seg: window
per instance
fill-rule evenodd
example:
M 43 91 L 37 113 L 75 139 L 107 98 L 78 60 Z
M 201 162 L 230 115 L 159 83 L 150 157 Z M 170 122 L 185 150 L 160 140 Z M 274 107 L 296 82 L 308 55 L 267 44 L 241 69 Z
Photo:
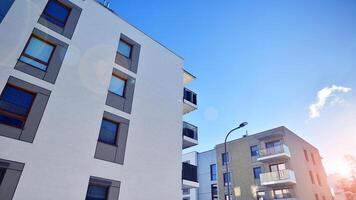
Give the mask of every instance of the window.
M 185 188 L 184 190 L 183 188 L 183 195 L 189 195 L 190 193 L 190 189 Z
M 4 18 L 11 7 L 14 1 L 15 0 L 1 0 L 0 3 L 0 23 L 2 22 L 3 18 Z
M 231 198 L 230 199 L 231 195 L 230 194 L 230 198 L 229 195 L 225 195 L 225 200 L 230 200 Z
M 275 199 L 287 199 L 292 197 L 290 189 L 275 189 L 277 190 L 273 190 L 274 198 Z
M 223 165 L 227 165 L 229 162 L 229 152 L 226 152 L 226 154 L 224 153 L 222 153 L 222 161 Z
M 211 190 L 212 200 L 218 200 L 218 191 L 217 184 L 212 184 L 211 186 Z
M 116 140 L 119 124 L 116 123 L 105 119 L 103 119 L 102 122 L 100 131 L 99 138 L 98 140 L 105 143 L 114 145 L 116 144 Z
M 315 194 L 315 199 L 318 200 L 319 200 L 319 198 L 318 194 Z
M 0 187 L 1 185 L 6 172 L 6 168 L 1 168 L 0 166 Z
M 119 164 L 124 164 L 125 156 L 126 144 L 129 131 L 129 120 L 125 118 L 118 116 L 108 112 L 104 112 L 99 133 L 97 145 L 95 151 L 94 158 L 102 160 Z
M 316 174 L 317 181 L 319 186 L 323 186 L 322 185 L 320 178 L 318 174 Z
M 107 95 L 106 104 L 107 105 L 120 110 L 127 113 L 131 113 L 133 98 L 135 86 L 135 79 L 132 77 L 122 72 L 115 68 L 113 70 L 111 79 L 109 87 L 109 91 Z
M 46 71 L 51 57 L 55 47 L 51 44 L 43 40 L 38 38 L 39 37 L 32 36 L 27 44 L 23 53 L 19 60 L 39 69 Z
M 282 164 L 278 164 L 270 165 L 270 171 L 273 172 L 278 172 L 282 171 L 286 169 L 286 167 L 285 163 L 280 163 Z
M 113 180 L 106 179 L 97 177 L 90 177 L 86 196 L 85 200 L 118 200 L 119 198 L 120 188 L 121 182 Z
M 304 154 L 306 161 L 310 161 L 309 160 L 308 154 L 306 150 L 304 150 Z
M 231 182 L 231 173 L 230 172 L 228 173 L 224 173 L 223 176 L 224 185 L 227 186 L 229 184 L 230 186 Z
M 86 197 L 86 200 L 106 200 L 107 198 L 108 188 L 103 186 L 93 185 L 94 184 L 89 184 Z
M 24 164 L 22 163 L 0 159 L 0 199 L 3 200 L 12 200 L 18 183 L 21 176 L 22 170 L 23 172 Z
M 190 200 L 190 197 L 184 197 L 183 200 Z
M 258 191 L 256 197 L 257 195 L 257 200 L 266 200 L 266 195 L 264 191 Z
M 279 140 L 274 141 L 268 142 L 265 144 L 267 149 L 270 148 L 279 147 L 281 145 L 281 141 Z
M 122 55 L 129 59 L 131 58 L 132 46 L 132 45 L 125 41 L 121 39 L 120 39 L 118 48 L 118 52 Z
M 313 153 L 311 153 L 311 156 L 313 164 L 316 165 L 316 161 L 314 157 Z
M 210 164 L 210 173 L 211 181 L 215 181 L 217 178 L 216 164 L 212 164 L 211 166 Z
M 135 73 L 137 73 L 138 66 L 139 62 L 139 57 L 141 46 L 136 42 L 125 35 L 121 33 L 117 48 L 117 51 L 115 59 L 115 63 Z
M 55 0 L 49 0 L 49 1 L 43 13 L 43 16 L 49 21 L 60 27 L 64 27 L 68 18 L 70 12 L 70 8 L 67 7 L 61 3 Z
M 109 91 L 120 96 L 124 96 L 125 90 L 126 80 L 123 79 L 117 76 L 113 75 L 111 79 L 110 85 L 109 87 Z
M 260 175 L 262 172 L 262 171 L 261 167 L 255 167 L 254 169 L 253 167 L 254 178 L 256 179 L 260 179 Z
M 258 145 L 254 145 L 250 147 L 251 156 L 254 157 L 259 155 L 259 149 Z
M 309 171 L 309 173 L 312 184 L 315 184 L 314 177 L 312 171 Z
M 30 110 L 35 97 L 35 95 L 26 91 L 10 85 L 6 85 L 1 95 L 0 102 L 0 123 L 10 126 L 18 128 L 23 128 Z

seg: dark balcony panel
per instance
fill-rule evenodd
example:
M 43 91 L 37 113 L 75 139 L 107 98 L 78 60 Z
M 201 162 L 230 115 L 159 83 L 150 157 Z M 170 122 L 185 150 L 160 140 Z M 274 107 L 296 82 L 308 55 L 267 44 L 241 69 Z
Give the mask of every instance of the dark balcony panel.
M 197 105 L 197 94 L 186 88 L 184 88 L 184 99 L 194 104 L 195 105 Z
M 183 122 L 183 136 L 186 136 L 193 139 L 198 140 L 198 128 L 195 126 L 186 122 Z
M 182 179 L 185 180 L 196 182 L 198 182 L 197 175 L 197 166 L 186 163 L 181 163 L 183 164 L 182 167 Z

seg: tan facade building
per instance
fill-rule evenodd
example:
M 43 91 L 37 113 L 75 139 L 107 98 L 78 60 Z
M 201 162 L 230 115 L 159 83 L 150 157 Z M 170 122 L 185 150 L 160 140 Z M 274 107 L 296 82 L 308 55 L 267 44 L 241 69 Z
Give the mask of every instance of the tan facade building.
M 223 157 L 224 148 L 224 144 L 220 144 L 216 146 L 217 163 L 218 191 L 220 200 L 229 199 L 227 195 L 227 183 L 230 179 L 230 186 L 232 195 L 230 199 L 235 200 L 264 200 L 268 199 L 301 200 L 332 200 L 331 193 L 318 149 L 313 146 L 286 128 L 284 126 L 259 133 L 228 142 L 227 147 L 228 155 Z M 226 174 L 224 163 L 228 165 L 229 169 L 230 175 Z

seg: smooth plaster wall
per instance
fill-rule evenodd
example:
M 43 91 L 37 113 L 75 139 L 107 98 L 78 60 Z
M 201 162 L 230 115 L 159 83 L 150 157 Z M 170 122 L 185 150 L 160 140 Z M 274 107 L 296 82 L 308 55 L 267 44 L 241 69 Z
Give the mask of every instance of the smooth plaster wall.
M 182 70 L 183 60 L 103 7 L 91 0 L 73 0 L 71 1 L 83 9 L 72 39 L 71 40 L 43 26 L 37 22 L 46 4 L 47 0 L 16 0 L 0 25 L 0 88 L 3 88 L 10 75 L 16 77 L 52 91 L 49 101 L 33 143 L 27 143 L 0 136 L 0 158 L 21 162 L 26 164 L 13 200 L 84 199 L 90 176 L 94 176 L 121 181 L 120 200 L 132 200 L 181 199 L 181 194 L 182 100 Z M 55 85 L 15 70 L 14 67 L 34 27 L 39 29 L 67 43 L 69 47 Z M 130 119 L 130 124 L 124 165 L 93 159 L 102 117 L 105 111 Z M 131 115 L 105 105 L 107 93 L 113 67 L 128 74 L 136 79 L 135 91 Z M 114 63 L 119 39 L 121 32 L 130 37 L 141 45 L 140 57 L 137 75 Z

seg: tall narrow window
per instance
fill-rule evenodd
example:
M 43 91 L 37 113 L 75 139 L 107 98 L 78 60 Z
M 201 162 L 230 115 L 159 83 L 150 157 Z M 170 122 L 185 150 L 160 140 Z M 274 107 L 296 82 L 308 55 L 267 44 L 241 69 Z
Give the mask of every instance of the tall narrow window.
M 253 167 L 254 178 L 256 179 L 260 179 L 260 175 L 262 172 L 262 171 L 261 167 L 255 167 L 254 169 Z
M 229 184 L 231 187 L 231 173 L 230 172 L 228 173 L 224 173 L 223 176 L 224 185 L 227 186 Z
M 4 168 L 0 168 L 0 185 L 1 187 L 2 182 L 6 172 L 6 169 Z
M 314 177 L 312 171 L 309 171 L 309 173 L 312 184 L 316 184 L 315 183 Z
M 304 154 L 306 161 L 310 161 L 309 160 L 308 154 L 306 150 L 304 150 Z
M 42 70 L 46 71 L 49 64 L 50 59 L 53 53 L 55 47 L 54 45 L 47 42 L 34 36 L 32 36 L 26 46 L 24 51 L 21 56 L 19 60 L 32 66 Z
M 105 119 L 102 120 L 102 122 L 98 141 L 103 142 L 109 144 L 116 145 L 116 141 L 119 124 L 116 123 Z
M 313 164 L 316 165 L 316 161 L 314 157 L 314 155 L 315 154 L 311 153 L 311 156 Z
M 63 28 L 64 27 L 69 16 L 70 10 L 71 9 L 67 7 L 61 3 L 55 0 L 50 0 L 47 5 L 43 13 L 43 16 L 49 21 L 58 26 Z
M 125 92 L 126 80 L 123 79 L 117 76 L 113 75 L 112 74 L 111 83 L 110 81 L 109 91 L 115 94 L 123 97 Z
M 212 184 L 211 187 L 211 194 L 212 200 L 218 200 L 218 191 L 217 184 Z
M 225 152 L 227 153 L 222 153 L 222 161 L 223 165 L 225 165 L 229 164 L 229 152 Z
M 89 184 L 86 197 L 86 200 L 105 200 L 107 199 L 108 191 L 108 187 L 101 186 L 92 184 Z
M 0 123 L 10 126 L 18 128 L 23 128 L 35 97 L 34 94 L 18 88 L 10 85 L 6 85 L 1 95 L 0 102 Z
M 216 164 L 211 164 L 210 167 L 210 171 L 211 181 L 215 181 L 217 178 Z
M 319 186 L 323 186 L 322 185 L 320 178 L 318 174 L 316 174 L 317 181 Z
M 258 145 L 254 145 L 250 147 L 251 156 L 254 157 L 259 155 L 259 149 Z
M 132 45 L 123 40 L 120 40 L 119 42 L 118 51 L 121 55 L 125 56 L 125 57 L 130 59 L 131 58 L 132 46 Z

